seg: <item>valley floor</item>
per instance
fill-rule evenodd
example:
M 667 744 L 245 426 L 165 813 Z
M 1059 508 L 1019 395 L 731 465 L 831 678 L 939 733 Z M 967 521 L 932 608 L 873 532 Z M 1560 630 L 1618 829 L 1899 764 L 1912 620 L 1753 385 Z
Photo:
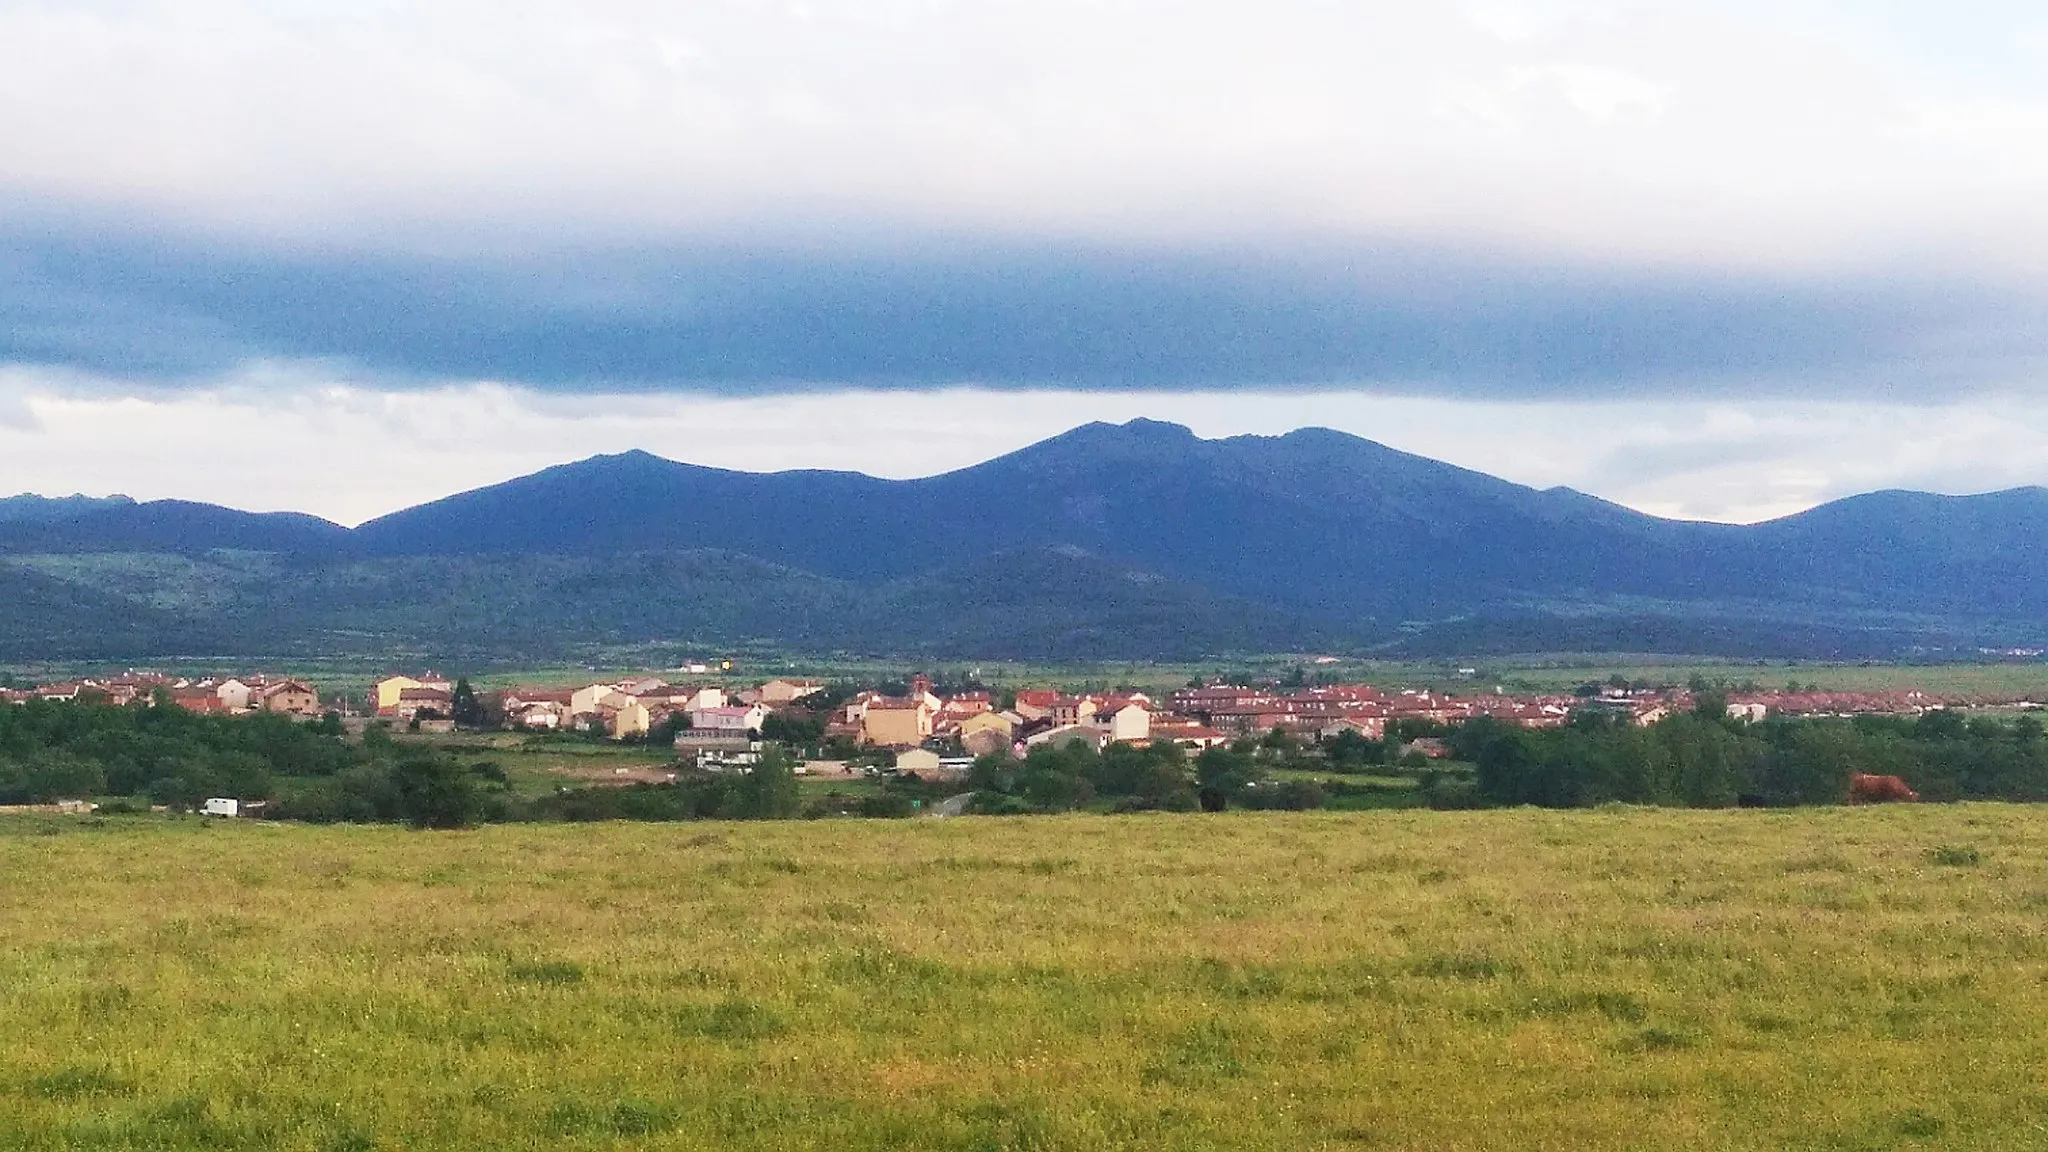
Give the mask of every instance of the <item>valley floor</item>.
M 7 1148 L 1269 1149 L 2020 1148 L 2048 1140 L 2048 824 L 2029 808 L 1964 805 L 1756 812 L 1639 811 L 1220 815 L 674 825 L 506 826 L 454 834 L 134 818 L 0 817 L 0 1130 Z

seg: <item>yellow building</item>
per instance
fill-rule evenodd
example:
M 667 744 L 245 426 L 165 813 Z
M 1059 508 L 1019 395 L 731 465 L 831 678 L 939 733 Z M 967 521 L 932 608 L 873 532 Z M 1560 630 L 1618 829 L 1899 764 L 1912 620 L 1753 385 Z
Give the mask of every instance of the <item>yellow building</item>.
M 377 682 L 374 689 L 376 710 L 381 713 L 395 710 L 405 690 L 427 687 L 423 682 L 407 676 L 398 675 Z
M 612 739 L 619 740 L 646 735 L 651 729 L 651 712 L 635 701 L 610 713 L 608 726 Z
M 964 724 L 959 738 L 963 748 L 969 755 L 977 757 L 998 752 L 1008 751 L 1013 745 L 1013 733 L 1006 728 L 983 725 L 968 729 Z
M 759 701 L 769 705 L 789 703 L 824 690 L 824 685 L 814 681 L 793 681 L 777 679 L 769 681 L 759 688 Z
M 453 691 L 454 685 L 445 679 L 417 679 L 403 675 L 395 675 L 379 681 L 374 685 L 373 694 L 376 712 L 386 714 L 396 711 L 403 700 L 404 693 L 423 689 L 449 693 Z
M 931 736 L 931 710 L 922 702 L 873 701 L 868 704 L 861 718 L 862 742 L 879 747 L 915 747 Z
M 990 711 L 970 716 L 960 722 L 958 731 L 963 743 L 971 736 L 985 732 L 999 735 L 1003 742 L 1008 743 L 1014 736 L 1014 726 L 1010 719 L 1001 713 Z

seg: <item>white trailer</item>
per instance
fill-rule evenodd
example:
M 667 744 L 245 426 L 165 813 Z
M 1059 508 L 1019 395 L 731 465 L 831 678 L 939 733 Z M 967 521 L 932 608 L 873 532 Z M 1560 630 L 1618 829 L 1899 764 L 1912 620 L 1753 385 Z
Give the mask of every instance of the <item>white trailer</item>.
M 235 818 L 240 815 L 240 804 L 238 800 L 230 798 L 210 798 L 205 800 L 201 810 L 202 815 Z

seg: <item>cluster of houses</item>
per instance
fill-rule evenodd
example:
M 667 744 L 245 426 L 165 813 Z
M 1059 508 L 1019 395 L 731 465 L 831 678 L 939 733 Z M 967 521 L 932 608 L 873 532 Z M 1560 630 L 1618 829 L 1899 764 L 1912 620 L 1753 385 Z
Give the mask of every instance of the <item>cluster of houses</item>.
M 926 675 L 913 676 L 907 695 L 899 697 L 863 690 L 841 704 L 827 723 L 824 734 L 877 748 L 910 749 L 937 742 L 957 745 L 970 756 L 1006 749 L 1023 750 L 1046 743 L 1084 741 L 1098 747 L 1115 742 L 1143 742 L 1158 738 L 1154 730 L 1155 713 L 1162 712 L 1144 692 L 1071 696 L 1048 690 L 1019 690 L 1009 708 L 1000 708 L 988 691 L 965 691 L 941 698 Z
M 24 690 L 0 690 L 0 702 L 21 703 L 33 700 L 98 702 L 118 706 L 162 701 L 194 713 L 210 715 L 278 714 L 309 719 L 323 715 L 321 696 L 309 682 L 295 678 L 261 675 L 185 678 L 146 672 L 128 672 L 115 676 L 55 682 Z
M 674 684 L 657 675 L 571 687 L 519 687 L 493 694 L 492 701 L 508 727 L 532 732 L 573 731 L 601 732 L 616 739 L 641 737 L 658 728 L 672 726 L 679 717 L 686 732 L 729 740 L 760 732 L 773 710 L 791 705 L 824 690 L 825 685 L 817 681 L 776 679 L 752 688 L 733 688 L 719 684 Z M 404 710 L 425 698 L 395 699 L 393 715 L 406 718 Z M 418 691 L 405 688 L 400 696 Z
M 1455 724 L 1483 714 L 1526 726 L 1561 726 L 1583 701 L 1570 697 L 1519 698 L 1502 695 L 1455 698 L 1421 690 L 1388 691 L 1362 685 L 1321 687 L 1284 691 L 1267 687 L 1221 686 L 1183 689 L 1160 699 L 1142 692 L 1070 694 L 1048 689 L 1019 689 L 1009 707 L 998 709 L 989 692 L 973 691 L 939 697 L 926 677 L 917 676 L 906 696 L 894 697 L 871 691 L 857 694 L 838 707 L 825 733 L 873 747 L 904 749 L 940 742 L 975 756 L 1006 748 L 1022 754 L 1037 745 L 1085 742 L 1099 748 L 1109 744 L 1169 741 L 1197 750 L 1276 730 L 1317 742 L 1348 731 L 1370 739 L 1384 738 L 1389 722 L 1406 718 Z M 1661 713 L 1645 708 L 1641 723 L 1651 723 Z
M 1277 730 L 1313 742 L 1348 732 L 1379 740 L 1397 720 L 1455 725 L 1481 717 L 1532 728 L 1557 727 L 1591 708 L 1647 725 L 1694 703 L 1685 690 L 1608 688 L 1595 695 L 1517 695 L 1499 691 L 1452 695 L 1426 690 L 1344 685 L 1293 688 L 1229 685 L 1189 687 L 1158 697 L 1137 691 L 1072 694 L 1049 689 L 1023 689 L 999 699 L 987 690 L 938 694 L 930 677 L 914 676 L 904 696 L 862 690 L 823 711 L 812 700 L 827 688 L 816 680 L 774 679 L 750 688 L 705 682 L 677 683 L 650 675 L 574 686 L 521 687 L 486 695 L 481 702 L 508 728 L 530 732 L 581 731 L 627 740 L 673 729 L 678 751 L 703 757 L 747 757 L 777 710 L 794 709 L 824 719 L 824 738 L 900 753 L 943 749 L 972 757 L 1007 748 L 1021 754 L 1041 745 L 1084 742 L 1096 747 L 1167 740 L 1197 750 Z M 259 675 L 193 678 L 132 672 L 0 692 L 0 701 L 95 700 L 117 705 L 161 701 L 196 713 L 230 715 L 264 712 L 307 718 L 323 715 L 323 700 L 306 680 Z M 1937 708 L 2028 703 L 2021 699 L 1941 696 L 1916 690 L 1844 692 L 1789 691 L 1731 692 L 1729 714 L 1754 722 L 1770 716 L 1913 715 Z M 368 711 L 380 719 L 440 728 L 455 720 L 457 683 L 432 673 L 383 677 L 369 691 Z

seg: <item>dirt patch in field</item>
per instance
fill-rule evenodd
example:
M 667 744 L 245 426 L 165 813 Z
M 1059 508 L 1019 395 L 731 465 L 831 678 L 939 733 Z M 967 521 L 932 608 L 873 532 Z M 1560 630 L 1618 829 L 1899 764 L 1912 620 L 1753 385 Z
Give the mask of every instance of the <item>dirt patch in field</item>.
M 576 766 L 558 766 L 548 770 L 551 775 L 566 777 L 590 786 L 625 786 L 637 784 L 656 784 L 673 782 L 677 776 L 676 769 L 663 766 L 630 767 Z

